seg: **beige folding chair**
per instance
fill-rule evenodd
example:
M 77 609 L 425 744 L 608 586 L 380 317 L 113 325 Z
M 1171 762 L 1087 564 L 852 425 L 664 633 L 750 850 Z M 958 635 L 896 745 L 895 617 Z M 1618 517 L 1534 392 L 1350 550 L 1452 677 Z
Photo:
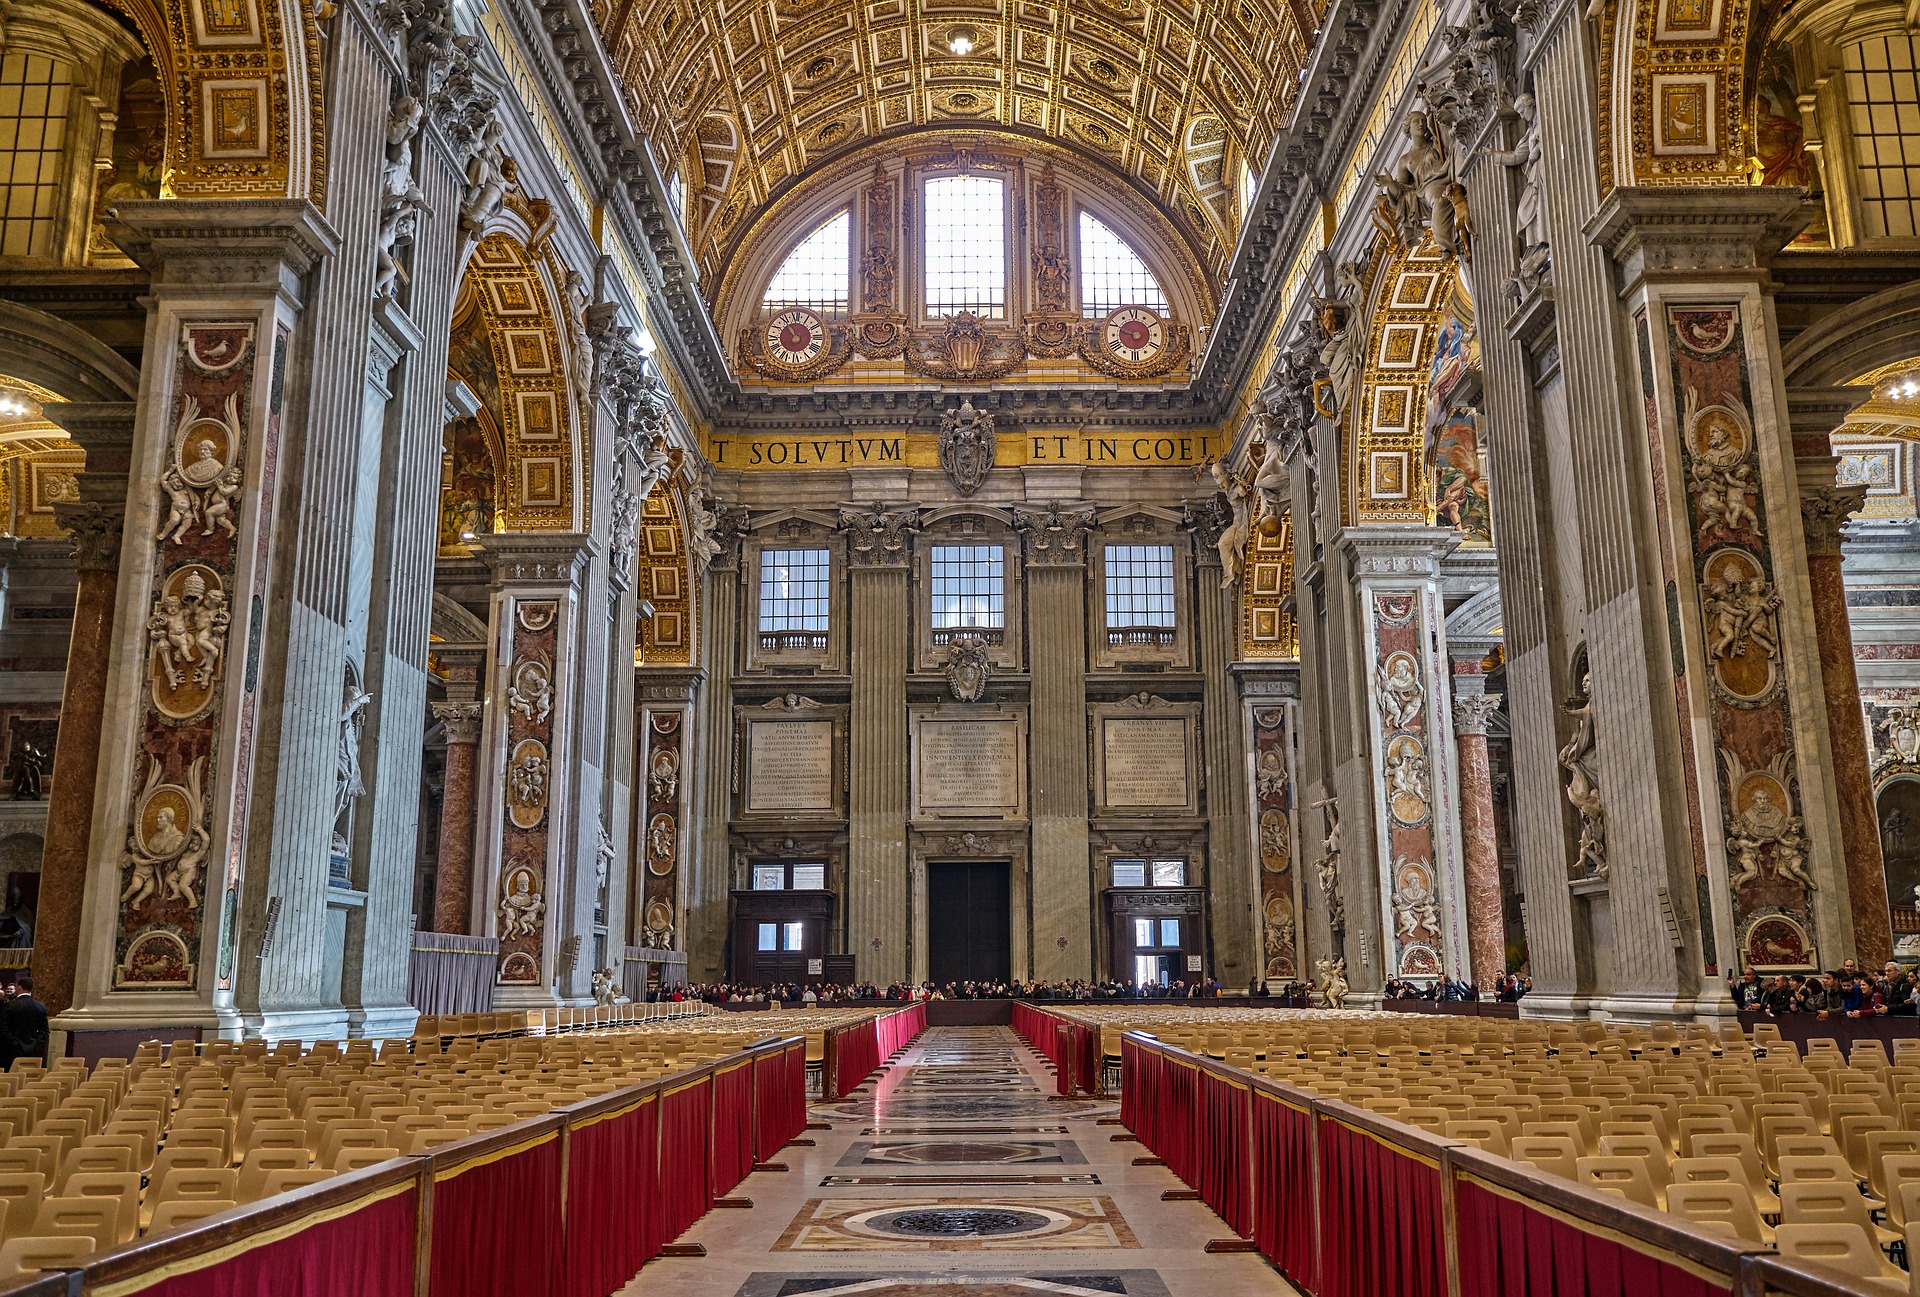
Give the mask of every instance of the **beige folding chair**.
M 1592 1156 L 1576 1159 L 1576 1172 L 1579 1183 L 1586 1187 L 1613 1192 L 1653 1210 L 1660 1210 L 1660 1204 L 1644 1158 L 1624 1156 Z
M 49 1196 L 41 1200 L 31 1231 L 33 1236 L 78 1236 L 92 1240 L 93 1250 L 106 1250 L 132 1238 L 137 1208 L 131 1209 L 121 1198 L 68 1196 Z
M 144 1232 L 150 1234 L 185 1225 L 236 1207 L 237 1203 L 232 1200 L 192 1197 L 168 1199 L 157 1205 Z
M 298 1170 L 275 1170 L 268 1173 L 262 1194 L 263 1198 L 271 1197 L 315 1184 L 336 1174 L 330 1170 L 318 1169 Z
M 1784 1223 L 1775 1230 L 1775 1247 L 1783 1258 L 1821 1265 L 1895 1293 L 1909 1291 L 1907 1276 L 1889 1263 L 1871 1239 L 1867 1231 L 1855 1225 L 1823 1223 L 1804 1224 Z
M 270 1148 L 256 1148 L 248 1152 L 238 1171 L 236 1186 L 236 1201 L 251 1202 L 266 1196 L 265 1186 L 270 1173 L 279 1170 L 307 1170 L 310 1164 L 310 1158 L 304 1147 L 296 1149 Z
M 69 1235 L 65 1236 L 10 1236 L 0 1244 L 0 1281 L 9 1280 L 37 1272 L 76 1266 L 97 1249 L 88 1236 Z
M 1851 1184 L 1834 1181 L 1791 1181 L 1780 1184 L 1783 1224 L 1838 1224 L 1857 1225 L 1882 1249 L 1900 1241 L 1899 1235 L 1872 1222 L 1864 1199 Z
M 1564 1135 L 1522 1135 L 1512 1140 L 1508 1154 L 1514 1161 L 1528 1164 L 1541 1171 L 1572 1181 L 1578 1179 L 1577 1160 L 1581 1154 L 1574 1140 Z
M 1764 1221 L 1778 1216 L 1780 1205 L 1764 1175 L 1736 1156 L 1677 1158 L 1671 1164 L 1673 1184 L 1694 1183 L 1731 1183 L 1747 1192 L 1757 1215 Z

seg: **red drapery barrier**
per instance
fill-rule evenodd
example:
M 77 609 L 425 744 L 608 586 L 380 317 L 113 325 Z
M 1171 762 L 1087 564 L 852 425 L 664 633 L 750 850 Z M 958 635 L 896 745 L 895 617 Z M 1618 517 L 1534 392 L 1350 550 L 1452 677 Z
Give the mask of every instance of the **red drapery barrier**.
M 783 1040 L 684 1074 L 673 1083 L 647 1082 L 541 1117 L 236 1209 L 155 1242 L 143 1239 L 105 1253 L 81 1267 L 86 1290 L 112 1289 L 188 1297 L 416 1297 L 416 1270 L 425 1251 L 429 1297 L 608 1297 L 711 1207 L 713 1197 L 749 1173 L 757 1146 L 773 1152 L 798 1134 L 806 1123 L 806 1052 L 804 1040 Z M 925 1016 L 916 1014 L 894 1027 L 895 1039 L 910 1040 Z
M 1101 1031 L 1097 1025 L 1075 1023 L 1072 1027 L 1073 1062 L 1073 1078 L 1077 1089 L 1086 1093 L 1099 1093 L 1102 1089 Z
M 716 1196 L 727 1194 L 753 1170 L 755 1130 L 754 1115 L 755 1088 L 753 1067 L 749 1061 L 716 1070 L 713 1080 L 712 1191 Z
M 1254 1173 L 1252 1236 L 1261 1250 L 1291 1281 L 1310 1290 L 1317 1287 L 1318 1279 L 1313 1266 L 1314 1243 L 1312 1197 L 1313 1185 L 1311 1136 L 1313 1119 L 1310 1108 L 1296 1107 L 1265 1091 L 1256 1091 L 1252 1100 L 1252 1158 Z
M 653 1204 L 658 1192 L 658 1149 L 659 1097 L 656 1092 L 626 1107 L 570 1120 L 568 1134 L 564 1297 L 604 1297 L 624 1286 L 645 1262 L 657 1255 L 662 1240 L 656 1236 Z
M 917 1003 L 907 1008 L 842 1029 L 834 1034 L 832 1093 L 827 1097 L 837 1098 L 851 1092 L 878 1068 L 881 1062 L 912 1042 L 925 1028 L 925 1005 Z
M 1250 1237 L 1298 1288 L 1314 1297 L 1446 1297 L 1449 1234 L 1457 1240 L 1460 1297 L 1730 1297 L 1735 1269 L 1754 1260 L 1727 1240 L 1696 1233 L 1676 1219 L 1597 1197 L 1480 1151 L 1127 1033 L 1123 1038 L 1122 1122 L 1239 1235 Z M 1054 1018 L 1036 1013 L 1037 1034 L 1043 1039 Z
M 712 1171 L 712 1077 L 706 1076 L 665 1089 L 660 1100 L 658 1236 L 663 1243 L 676 1239 L 710 1208 L 714 1197 Z
M 227 1256 L 198 1269 L 191 1264 L 141 1291 L 154 1297 L 340 1297 L 413 1297 L 418 1197 L 414 1180 L 376 1192 L 360 1204 L 315 1212 L 314 1222 L 294 1233 Z
M 1442 1297 L 1446 1289 L 1440 1170 L 1438 1165 L 1324 1114 L 1318 1123 L 1322 1246 L 1317 1293 L 1322 1297 Z M 1392 1224 L 1392 1245 L 1383 1247 L 1382 1225 Z
M 430 1297 L 547 1297 L 558 1283 L 562 1236 L 559 1121 L 546 1117 L 531 1134 L 510 1128 L 520 1141 L 491 1152 L 431 1155 L 434 1166 L 430 1286 Z
M 795 1044 L 778 1051 L 767 1052 L 756 1056 L 753 1065 L 755 1096 L 755 1155 L 757 1160 L 768 1160 L 805 1128 L 805 1044 Z
M 1728 1297 L 1732 1285 L 1718 1279 L 1709 1279 L 1673 1261 L 1648 1254 L 1612 1232 L 1590 1232 L 1575 1222 L 1537 1210 L 1530 1204 L 1465 1177 L 1456 1177 L 1455 1186 L 1461 1292 L 1492 1297 Z

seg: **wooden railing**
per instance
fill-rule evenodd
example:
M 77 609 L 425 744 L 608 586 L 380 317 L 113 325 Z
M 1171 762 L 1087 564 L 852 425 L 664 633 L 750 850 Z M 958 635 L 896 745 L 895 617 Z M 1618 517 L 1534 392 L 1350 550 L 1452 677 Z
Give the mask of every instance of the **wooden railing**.
M 0 1287 L 0 1297 L 217 1297 L 245 1293 L 293 1293 L 327 1297 L 608 1297 L 764 1160 L 799 1135 L 806 1122 L 805 1040 L 781 1037 L 664 1078 L 647 1081 L 488 1133 L 341 1175 L 100 1254 L 73 1267 Z

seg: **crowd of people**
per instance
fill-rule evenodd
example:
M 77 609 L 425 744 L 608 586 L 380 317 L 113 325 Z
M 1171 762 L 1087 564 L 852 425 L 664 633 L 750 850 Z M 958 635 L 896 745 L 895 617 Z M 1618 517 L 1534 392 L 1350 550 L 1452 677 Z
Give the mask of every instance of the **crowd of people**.
M 1504 1003 L 1518 1003 L 1532 988 L 1530 979 L 1519 974 L 1499 974 L 1489 992 L 1483 992 L 1477 983 L 1461 980 L 1444 979 L 1434 982 L 1419 983 L 1401 980 L 1388 980 L 1383 990 L 1383 998 L 1390 1000 L 1418 1000 L 1452 1002 L 1477 1002 L 1487 1000 Z
M 10 1068 L 15 1060 L 23 1058 L 45 1059 L 49 1038 L 49 1018 L 45 1005 L 33 995 L 33 981 L 30 973 L 16 972 L 0 988 L 0 1022 L 0 1071 Z
M 1823 973 L 1781 974 L 1766 978 L 1751 969 L 1732 985 L 1733 997 L 1738 1008 L 1774 1016 L 1809 1014 L 1821 1019 L 1916 1016 L 1916 987 L 1913 973 L 1894 962 L 1888 962 L 1878 978 L 1859 968 L 1856 961 L 1848 958 L 1840 968 Z
M 1175 981 L 1168 984 L 1107 981 L 1027 982 L 994 980 L 912 984 L 897 981 L 883 988 L 869 982 L 848 985 L 779 983 L 763 986 L 723 983 L 682 985 L 663 989 L 654 997 L 662 1002 L 703 1001 L 714 1004 L 743 1005 L 774 1003 L 785 1005 L 883 1001 L 1023 999 L 1038 1000 L 1096 1000 L 1150 998 L 1216 998 L 1223 993 L 1217 980 L 1199 979 L 1193 982 Z

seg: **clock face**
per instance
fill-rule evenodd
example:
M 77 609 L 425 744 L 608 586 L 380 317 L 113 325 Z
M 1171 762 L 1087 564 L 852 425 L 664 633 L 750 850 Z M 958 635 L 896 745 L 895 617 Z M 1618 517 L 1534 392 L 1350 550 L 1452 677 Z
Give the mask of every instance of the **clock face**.
M 810 364 L 824 353 L 828 344 L 827 326 L 822 318 L 814 312 L 803 309 L 790 309 L 778 313 L 768 324 L 765 337 L 765 347 L 769 358 L 778 365 L 796 368 Z
M 1154 312 L 1142 307 L 1123 307 L 1108 316 L 1103 327 L 1104 345 L 1114 360 L 1130 365 L 1147 363 L 1156 358 L 1165 345 L 1165 325 Z

